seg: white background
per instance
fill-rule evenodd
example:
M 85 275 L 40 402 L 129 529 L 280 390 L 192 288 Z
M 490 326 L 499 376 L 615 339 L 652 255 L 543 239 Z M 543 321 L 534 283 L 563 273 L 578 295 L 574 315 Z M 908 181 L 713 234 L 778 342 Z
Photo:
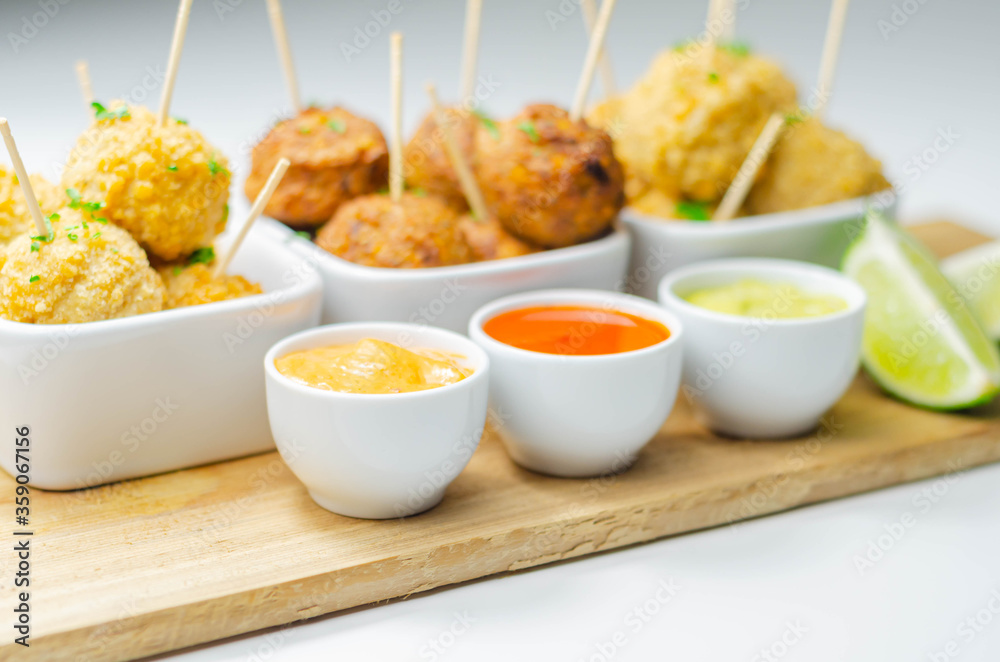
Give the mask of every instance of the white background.
M 765 648 L 781 660 L 995 660 L 1000 658 L 1000 613 L 990 612 L 991 592 L 1000 590 L 1000 466 L 964 473 L 951 482 L 928 481 L 796 511 L 733 527 L 695 534 L 326 618 L 296 627 L 209 647 L 181 656 L 190 662 L 233 660 L 435 659 L 430 641 L 444 647 L 436 659 L 641 660 L 756 660 Z M 864 141 L 883 161 L 892 180 L 906 185 L 901 214 L 907 221 L 947 216 L 994 235 L 1000 234 L 996 198 L 1000 133 L 996 126 L 1000 96 L 1000 3 L 983 0 L 857 0 L 852 3 L 829 121 Z M 29 168 L 57 178 L 59 164 L 87 120 L 71 67 L 75 58 L 89 59 L 98 99 L 126 96 L 156 107 L 176 6 L 172 0 L 1 0 L 0 114 L 9 118 Z M 387 2 L 284 2 L 304 99 L 337 102 L 384 124 L 388 115 L 387 36 L 392 28 L 406 32 L 406 127 L 411 130 L 426 110 L 422 84 L 433 79 L 446 97 L 457 93 L 462 14 L 462 0 L 401 0 L 403 10 L 348 63 L 341 49 Z M 171 113 L 188 119 L 231 157 L 238 180 L 245 174 L 248 149 L 275 119 L 289 111 L 262 0 L 196 0 Z M 499 85 L 482 106 L 493 114 L 509 114 L 529 100 L 569 103 L 586 46 L 580 17 L 573 0 L 486 0 L 480 72 Z M 826 0 L 744 0 L 738 35 L 783 62 L 803 91 L 814 85 L 828 6 Z M 621 85 L 634 81 L 657 51 L 697 32 L 707 2 L 621 0 L 609 33 L 609 48 Z M 899 540 L 882 537 L 884 557 L 862 573 L 855 560 L 908 513 L 915 519 Z M 925 154 L 936 161 L 925 170 L 916 162 L 942 130 L 958 136 L 949 149 Z M 24 27 L 45 5 L 59 8 L 37 31 Z M 655 601 L 660 582 L 673 582 L 677 592 L 666 602 Z M 789 648 L 779 644 L 790 624 L 805 632 Z M 233 202 L 235 219 L 248 207 L 236 187 Z M 978 614 L 985 624 L 975 629 L 962 621 Z M 649 622 L 635 619 L 636 608 L 644 609 Z M 562 7 L 568 20 L 552 23 Z M 13 45 L 10 32 L 28 37 Z M 899 30 L 884 32 L 895 17 Z

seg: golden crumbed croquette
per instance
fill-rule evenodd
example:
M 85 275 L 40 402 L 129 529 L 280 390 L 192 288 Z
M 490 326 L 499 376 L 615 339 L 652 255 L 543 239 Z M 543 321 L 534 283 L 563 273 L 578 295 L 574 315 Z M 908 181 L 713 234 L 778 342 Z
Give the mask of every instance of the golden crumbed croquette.
M 789 127 L 768 159 L 761 177 L 750 190 L 745 206 L 749 214 L 761 214 L 806 208 L 868 195 L 887 189 L 891 186 L 883 174 L 881 163 L 867 153 L 863 146 L 843 133 L 825 126 L 818 119 L 812 118 Z
M 265 214 L 294 227 L 307 228 L 319 226 L 330 219 L 340 205 L 354 197 L 376 192 L 387 184 L 388 150 L 385 140 L 378 126 L 339 107 L 324 109 L 310 107 L 293 118 L 278 123 L 252 151 L 251 171 L 245 184 L 245 193 L 252 201 L 259 193 L 279 158 L 289 158 L 290 166 L 265 209 Z
M 320 229 L 316 237 L 316 244 L 325 250 L 348 261 L 367 266 L 398 268 L 418 268 L 456 265 L 473 261 L 472 252 L 458 226 L 458 214 L 443 202 L 431 196 L 420 196 L 406 192 L 396 204 L 388 195 L 372 195 L 356 198 L 342 205 L 332 219 Z
M 0 246 L 19 235 L 31 230 L 34 225 L 20 185 L 14 172 L 0 165 Z M 41 175 L 32 174 L 29 179 L 42 212 L 47 215 L 56 211 L 66 202 L 66 196 L 54 185 L 49 182 Z
M 590 114 L 592 118 L 606 127 L 615 140 L 615 151 L 626 171 L 626 193 L 630 202 L 642 197 L 651 189 L 658 189 L 665 198 L 716 202 L 720 200 L 771 114 L 795 110 L 796 88 L 775 62 L 738 49 L 721 47 L 694 54 L 673 49 L 660 54 L 643 77 L 621 97 L 607 101 Z
M 497 219 L 491 217 L 485 220 L 478 220 L 469 215 L 465 215 L 460 218 L 459 227 L 474 256 L 477 261 L 485 261 L 527 255 L 542 250 L 509 233 Z
M 436 113 L 432 112 L 428 114 L 403 150 L 404 174 L 407 184 L 415 188 L 419 188 L 439 197 L 458 211 L 466 211 L 468 205 L 445 148 L 443 134 L 436 121 Z M 467 158 L 471 166 L 474 162 L 475 134 L 481 122 L 491 122 L 487 118 L 482 120 L 471 112 L 449 107 L 444 111 L 450 123 L 451 131 L 461 151 Z
M 207 244 L 224 229 L 228 212 L 227 203 L 231 176 L 227 159 L 198 132 L 176 119 L 168 119 L 165 126 L 160 126 L 155 115 L 144 107 L 128 105 L 127 116 L 98 119 L 81 135 L 71 153 L 62 180 L 62 187 L 76 189 L 84 201 L 105 203 L 104 216 L 129 231 L 146 250 L 162 260 L 173 260 Z M 109 107 L 119 110 L 125 104 L 115 101 Z
M 211 265 L 198 263 L 190 265 L 167 265 L 158 269 L 166 288 L 166 308 L 170 309 L 228 300 L 263 293 L 260 284 L 251 282 L 239 275 L 225 274 L 218 278 L 213 277 Z
M 625 202 L 623 172 L 607 133 L 582 121 L 572 121 L 565 110 L 549 104 L 533 104 L 511 119 L 497 123 L 497 132 L 479 131 L 476 138 L 476 174 L 489 210 L 512 234 L 541 247 L 552 248 L 572 245 L 595 238 L 608 230 Z
M 163 310 L 166 292 L 161 278 L 150 266 L 144 251 L 126 231 L 112 224 L 97 222 L 89 212 L 63 208 L 51 222 L 53 232 L 51 242 L 32 237 L 34 230 L 15 238 L 0 253 L 0 317 L 17 322 L 48 324 L 92 322 Z

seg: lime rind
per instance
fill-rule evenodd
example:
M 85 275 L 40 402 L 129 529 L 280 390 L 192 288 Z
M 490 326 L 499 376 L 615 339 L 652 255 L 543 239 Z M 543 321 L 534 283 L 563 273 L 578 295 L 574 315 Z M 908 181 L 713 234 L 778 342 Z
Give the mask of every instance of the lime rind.
M 988 335 L 995 341 L 1000 341 L 1000 240 L 967 250 L 943 260 L 941 264 L 942 271 L 957 291 L 967 302 L 986 330 Z
M 877 212 L 869 211 L 864 229 L 845 254 L 841 269 L 866 289 L 869 299 L 862 356 L 865 367 L 874 380 L 889 393 L 907 402 L 931 409 L 964 409 L 989 401 L 1000 391 L 1000 354 L 963 298 L 940 272 L 935 260 L 919 242 L 881 217 Z

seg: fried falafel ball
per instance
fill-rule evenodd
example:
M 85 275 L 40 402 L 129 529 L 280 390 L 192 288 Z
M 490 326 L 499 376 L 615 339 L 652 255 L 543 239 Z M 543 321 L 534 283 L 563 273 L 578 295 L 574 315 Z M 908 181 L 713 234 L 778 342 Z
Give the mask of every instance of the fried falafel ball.
M 0 246 L 19 235 L 29 231 L 33 228 L 33 222 L 20 185 L 14 172 L 0 165 Z M 32 174 L 29 178 L 41 210 L 46 215 L 54 212 L 65 204 L 66 198 L 57 187 L 40 175 Z
M 584 121 L 573 122 L 565 110 L 549 104 L 528 105 L 514 118 L 497 123 L 496 137 L 487 131 L 477 132 L 476 143 L 477 163 L 476 174 L 489 210 L 511 234 L 541 247 L 554 248 L 577 244 L 599 236 L 608 230 L 625 202 L 623 170 L 614 153 L 611 139 L 605 131 L 590 126 Z
M 796 89 L 777 64 L 768 59 L 751 54 L 744 48 L 722 45 L 710 51 L 669 50 L 660 54 L 643 77 L 621 97 L 601 103 L 590 115 L 592 121 L 606 128 L 614 138 L 616 154 L 626 169 L 626 191 L 630 205 L 656 189 L 658 199 L 711 203 L 720 201 L 772 112 L 793 112 L 796 104 Z
M 162 260 L 174 260 L 210 243 L 226 226 L 230 177 L 227 160 L 199 133 L 182 121 L 171 118 L 161 127 L 152 111 L 142 107 L 113 102 L 111 106 L 114 110 L 101 113 L 88 130 L 81 135 L 71 153 L 62 181 L 63 189 L 75 189 L 83 200 L 105 203 L 103 216 L 128 231 L 149 253 Z
M 761 177 L 749 191 L 745 209 L 751 214 L 761 214 L 806 208 L 868 195 L 887 189 L 892 186 L 883 175 L 881 163 L 866 152 L 863 146 L 843 133 L 823 125 L 818 119 L 812 118 L 790 126 L 768 159 Z
M 445 148 L 443 134 L 436 121 L 436 113 L 430 112 L 404 149 L 404 173 L 407 183 L 414 188 L 419 188 L 439 197 L 458 211 L 468 210 L 467 202 Z M 446 108 L 445 113 L 458 146 L 470 163 L 474 162 L 475 137 L 481 119 L 472 113 L 454 108 Z
M 330 219 L 340 205 L 355 197 L 376 192 L 387 184 L 388 168 L 388 147 L 378 126 L 339 107 L 324 109 L 310 107 L 293 118 L 278 123 L 252 151 L 251 171 L 245 184 L 245 193 L 252 201 L 261 190 L 278 160 L 283 157 L 290 159 L 291 165 L 263 212 L 293 227 L 306 228 L 317 227 Z
M 420 196 L 406 192 L 398 203 L 386 195 L 372 195 L 356 198 L 342 205 L 332 219 L 320 229 L 316 237 L 316 244 L 325 250 L 348 261 L 367 266 L 397 268 L 419 268 L 445 266 L 468 263 L 474 260 L 472 251 L 459 228 L 459 218 L 456 212 L 442 201 L 430 196 Z
M 542 250 L 509 233 L 499 221 L 492 217 L 485 220 L 474 219 L 470 214 L 460 217 L 459 228 L 472 251 L 475 261 L 485 261 L 515 257 L 535 253 Z
M 50 218 L 52 228 L 51 239 L 32 237 L 33 231 L 20 235 L 0 250 L 0 317 L 13 321 L 42 324 L 81 323 L 125 317 L 163 310 L 166 290 L 160 277 L 150 266 L 146 254 L 128 232 L 110 223 L 99 223 L 86 211 L 64 208 Z
M 170 309 L 223 301 L 262 293 L 262 287 L 239 275 L 225 274 L 217 278 L 213 276 L 211 265 L 200 263 L 186 265 L 167 265 L 160 267 L 158 271 L 166 288 L 166 308 Z

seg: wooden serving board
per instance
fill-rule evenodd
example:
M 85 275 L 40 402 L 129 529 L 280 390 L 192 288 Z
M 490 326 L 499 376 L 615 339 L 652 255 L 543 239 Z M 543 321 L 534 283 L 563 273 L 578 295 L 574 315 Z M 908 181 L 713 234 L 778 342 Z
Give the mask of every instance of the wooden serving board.
M 862 376 L 851 390 L 827 417 L 824 427 L 808 438 L 778 442 L 747 442 L 717 438 L 698 425 L 682 404 L 631 470 L 621 475 L 589 480 L 556 479 L 533 474 L 514 466 L 496 440 L 488 436 L 438 508 L 414 518 L 381 522 L 348 519 L 320 509 L 274 453 L 71 493 L 32 491 L 31 647 L 16 646 L 9 625 L 0 644 L 0 659 L 123 660 L 153 654 L 456 583 L 750 518 L 1000 460 L 1000 406 L 959 415 L 925 412 L 885 398 Z M 984 239 L 950 224 L 922 226 L 920 235 L 940 252 L 966 247 Z M 0 554 L 0 582 L 8 620 L 14 600 L 15 555 L 7 544 Z M 14 480 L 1 474 L 0 495 L 4 540 L 12 541 Z

